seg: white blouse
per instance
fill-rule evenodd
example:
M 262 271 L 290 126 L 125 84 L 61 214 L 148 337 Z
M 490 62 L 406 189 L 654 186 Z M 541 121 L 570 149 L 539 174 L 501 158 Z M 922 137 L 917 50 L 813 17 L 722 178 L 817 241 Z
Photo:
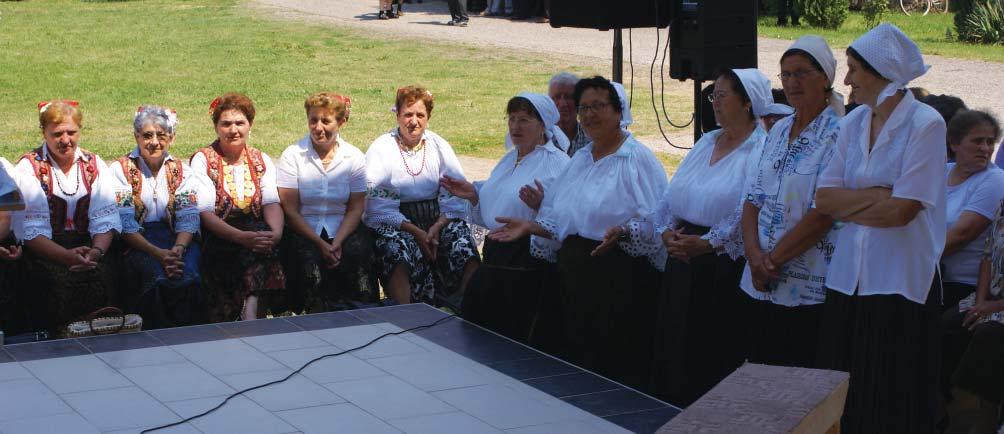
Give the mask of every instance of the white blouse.
M 760 210 L 757 217 L 759 246 L 766 252 L 774 250 L 781 239 L 799 223 L 814 205 L 814 195 L 818 178 L 834 154 L 840 129 L 840 117 L 832 107 L 826 107 L 792 142 L 788 139 L 796 116 L 789 116 L 778 121 L 771 131 L 751 182 L 746 199 Z M 745 267 L 740 286 L 752 298 L 786 306 L 821 304 L 825 299 L 825 277 L 834 247 L 835 235 L 831 230 L 815 245 L 783 264 L 779 264 L 779 279 L 771 281 L 769 291 L 761 292 L 754 288 L 750 266 Z
M 536 218 L 537 212 L 525 204 L 519 197 L 519 190 L 526 185 L 535 186 L 535 180 L 539 180 L 544 187 L 545 197 L 549 192 L 555 179 L 564 171 L 570 159 L 566 154 L 549 142 L 545 145 L 537 146 L 519 162 L 515 162 L 518 154 L 515 149 L 510 150 L 499 162 L 492 171 L 488 180 L 477 184 L 479 204 L 471 209 L 472 222 L 488 229 L 495 229 L 502 225 L 495 220 L 498 217 L 512 217 L 529 220 Z
M 191 169 L 200 174 L 205 174 L 208 181 L 198 192 L 198 206 L 200 212 L 215 212 L 216 200 L 216 191 L 215 180 L 208 178 L 208 169 L 206 157 L 202 152 L 196 152 L 191 160 Z M 265 172 L 259 181 L 262 190 L 261 195 L 262 206 L 279 203 L 276 181 L 277 177 L 277 170 L 270 157 L 262 151 L 261 156 L 265 166 Z M 229 167 L 233 172 L 236 200 L 244 200 L 246 190 L 253 196 L 256 190 L 253 184 L 245 187 L 245 180 L 244 171 L 248 170 L 245 159 L 241 159 L 240 165 L 235 166 L 227 165 L 224 170 Z
M 6 159 L 0 156 L 0 185 L 0 195 L 7 194 L 17 188 L 19 189 L 14 166 Z M 21 211 L 15 211 L 11 213 L 12 218 L 10 231 L 14 234 L 16 239 L 22 239 L 22 232 L 20 224 L 14 224 L 22 213 Z M 4 185 L 4 183 L 11 183 L 11 185 Z
M 924 208 L 906 225 L 901 227 L 877 228 L 847 223 L 837 231 L 835 249 L 826 277 L 826 287 L 851 295 L 856 291 L 860 295 L 900 295 L 921 305 L 926 301 L 945 242 L 946 232 L 946 127 L 942 117 L 932 108 L 915 100 L 911 92 L 907 92 L 879 133 L 870 153 L 869 142 L 872 109 L 862 105 L 843 118 L 835 154 L 818 179 L 818 188 L 864 189 L 878 186 L 892 188 L 892 197 L 919 201 Z
M 291 145 L 283 152 L 278 164 L 277 184 L 278 188 L 297 189 L 299 196 L 299 212 L 318 236 L 324 230 L 329 237 L 334 237 L 343 221 L 347 209 L 350 193 L 364 193 L 366 189 L 366 175 L 365 156 L 360 150 L 339 137 L 333 159 L 326 169 L 308 134 L 295 144 Z
M 188 164 L 182 161 L 182 180 L 174 194 L 175 213 L 173 225 L 176 232 L 198 233 L 200 224 L 198 202 L 198 193 L 212 186 L 205 173 L 194 172 Z M 142 175 L 140 197 L 146 210 L 145 222 L 167 222 L 169 217 L 167 209 L 169 194 L 166 165 L 154 176 L 151 170 L 141 157 L 138 149 L 134 149 L 128 157 L 138 160 L 137 167 Z M 109 168 L 117 183 L 116 195 L 124 233 L 135 233 L 141 231 L 142 227 L 136 220 L 132 187 L 127 174 L 120 161 L 115 160 Z M 176 159 L 169 154 L 165 157 L 165 161 Z
M 440 186 L 439 181 L 443 175 L 465 179 L 459 160 L 447 141 L 432 131 L 426 130 L 423 139 L 426 144 L 416 151 L 408 152 L 401 150 L 396 141 L 397 128 L 376 139 L 366 152 L 367 208 L 364 218 L 365 225 L 375 229 L 385 225 L 397 230 L 406 219 L 400 211 L 400 203 L 428 200 L 438 198 L 441 213 L 448 219 L 467 219 L 467 201 L 450 194 Z
M 666 173 L 661 164 L 651 151 L 629 134 L 625 141 L 616 152 L 597 161 L 593 160 L 591 143 L 572 156 L 565 171 L 556 179 L 550 192 L 545 192 L 545 197 L 536 221 L 552 235 L 551 239 L 533 236 L 531 240 L 531 252 L 534 256 L 555 263 L 562 240 L 573 234 L 592 240 L 602 240 L 608 228 L 627 224 L 632 227 L 632 238 L 650 237 L 654 227 L 648 219 L 655 211 L 668 183 Z M 622 249 L 631 250 L 638 243 L 621 243 Z M 627 251 L 634 256 L 641 256 L 637 251 Z
M 670 180 L 656 213 L 652 218 L 655 228 L 651 241 L 655 249 L 650 257 L 657 268 L 663 271 L 668 254 L 662 244 L 661 234 L 670 229 L 677 229 L 683 221 L 712 229 L 701 238 L 708 241 L 718 254 L 728 254 L 733 260 L 744 255 L 742 239 L 741 220 L 743 197 L 767 135 L 761 127 L 757 126 L 742 144 L 711 166 L 710 161 L 717 141 L 724 130 L 715 130 L 703 135 L 684 159 Z
M 41 236 L 52 239 L 52 230 L 47 196 L 34 172 L 31 161 L 22 158 L 15 167 L 16 178 L 26 204 L 25 210 L 14 215 L 14 225 L 21 227 L 22 242 Z M 92 185 L 88 210 L 89 225 L 88 230 L 91 236 L 112 231 L 121 231 L 122 227 L 115 198 L 115 181 L 110 175 L 108 167 L 100 157 L 93 155 L 97 160 L 98 175 Z M 49 159 L 53 167 L 52 191 L 54 195 L 63 199 L 67 205 L 67 219 L 63 230 L 75 230 L 73 219 L 78 201 L 89 194 L 79 170 L 78 161 L 88 157 L 78 148 L 75 154 L 74 163 L 68 174 L 64 174 L 51 159 L 47 148 L 43 142 L 42 147 L 43 158 Z M 66 194 L 62 190 L 70 190 L 75 194 Z
M 974 212 L 992 221 L 996 218 L 996 213 L 1004 196 L 1004 171 L 991 163 L 987 169 L 972 175 L 960 184 L 947 187 L 946 200 L 947 205 L 946 220 L 946 227 L 949 231 L 964 211 Z M 980 235 L 954 254 L 942 258 L 944 269 L 943 281 L 976 285 L 981 261 L 986 240 L 991 230 L 991 224 Z M 946 172 L 946 179 L 955 164 L 949 162 Z

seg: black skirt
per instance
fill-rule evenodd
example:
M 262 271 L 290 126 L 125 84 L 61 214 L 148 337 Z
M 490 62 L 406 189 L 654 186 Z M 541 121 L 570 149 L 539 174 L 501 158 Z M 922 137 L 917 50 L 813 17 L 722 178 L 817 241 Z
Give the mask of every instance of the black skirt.
M 795 306 L 786 306 L 747 297 L 746 318 L 746 329 L 749 346 L 748 361 L 753 363 L 810 368 L 815 367 L 823 308 L 823 304 Z
M 33 285 L 29 285 L 27 265 L 22 246 L 22 254 L 20 258 L 14 261 L 0 261 L 0 330 L 4 331 L 8 337 L 17 334 L 42 330 L 45 326 L 43 322 L 45 309 L 45 300 L 37 295 L 41 292 Z M 6 240 L 0 242 L 0 246 L 11 247 L 16 244 L 13 235 Z
M 600 243 L 574 235 L 566 238 L 558 252 L 557 266 L 564 321 L 565 345 L 564 353 L 571 362 L 622 383 L 643 390 L 649 390 L 653 331 L 655 312 L 654 303 L 659 284 L 659 273 L 643 258 L 633 258 L 616 247 L 597 257 L 589 255 Z
M 348 309 L 361 305 L 378 301 L 379 293 L 374 257 L 373 237 L 371 231 L 361 223 L 346 239 L 342 244 L 342 256 L 340 264 L 336 268 L 326 269 L 315 245 L 287 227 L 280 246 L 280 257 L 286 278 L 287 300 L 292 311 L 298 313 L 316 313 Z M 321 238 L 328 242 L 332 241 L 326 231 L 322 229 Z
M 1000 369 L 1004 364 L 1004 325 L 998 322 L 990 321 L 978 325 L 975 329 L 972 339 L 952 377 L 952 385 L 970 391 L 985 400 L 1000 403 L 1004 397 L 1004 369 Z
M 670 258 L 667 261 L 658 302 L 653 381 L 655 395 L 680 407 L 688 406 L 741 365 L 747 352 L 743 331 L 747 326 L 742 320 L 748 296 L 738 287 L 745 264 L 745 259 L 732 260 L 728 255 L 719 255 L 711 253 L 691 259 L 689 264 Z M 686 224 L 682 231 L 687 234 L 705 234 L 709 228 Z
M 471 278 L 463 300 L 462 311 L 465 319 L 522 343 L 530 343 L 534 341 L 533 337 L 544 288 L 553 285 L 554 266 L 546 262 L 532 257 L 530 253 L 530 237 L 525 237 L 518 241 L 506 244 L 487 239 L 482 250 L 483 262 Z
M 941 375 L 941 391 L 947 398 L 950 391 L 950 384 L 952 375 L 969 345 L 972 335 L 968 328 L 961 326 L 966 313 L 959 311 L 959 302 L 975 290 L 975 286 L 953 282 L 944 282 L 944 300 L 942 304 L 941 323 L 942 356 Z
M 932 288 L 925 304 L 916 303 L 898 295 L 849 296 L 836 291 L 827 290 L 819 344 L 819 367 L 850 372 L 850 383 L 841 426 L 843 434 L 899 433 L 906 434 L 929 434 L 934 432 L 939 389 L 940 345 L 940 288 Z

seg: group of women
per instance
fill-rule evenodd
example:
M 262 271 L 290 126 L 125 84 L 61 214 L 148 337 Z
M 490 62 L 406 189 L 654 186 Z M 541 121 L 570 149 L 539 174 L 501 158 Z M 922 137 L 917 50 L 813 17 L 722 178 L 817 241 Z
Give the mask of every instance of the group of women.
M 823 38 L 801 37 L 781 56 L 779 76 L 790 108 L 774 104 L 769 79 L 755 69 L 721 69 L 710 97 L 719 129 L 701 137 L 670 181 L 655 155 L 627 130 L 631 118 L 622 87 L 599 76 L 577 81 L 573 96 L 580 127 L 591 141 L 570 157 L 557 105 L 546 95 L 522 93 L 507 101 L 507 151 L 486 181 L 468 182 L 448 141 L 428 129 L 434 106 L 433 94 L 418 85 L 398 89 L 395 104 L 397 126 L 375 140 L 365 154 L 338 136 L 349 118 L 351 100 L 329 92 L 311 95 L 304 104 L 309 132 L 274 161 L 247 142 L 256 111 L 246 95 L 226 93 L 209 108 L 218 139 L 186 160 L 171 156 L 178 118 L 170 109 L 140 106 L 134 121 L 136 148 L 110 165 L 79 146 L 83 112 L 71 101 L 40 104 L 39 117 L 44 142 L 11 167 L 27 203 L 26 211 L 0 216 L 0 240 L 12 229 L 24 249 L 9 241 L 0 244 L 0 273 L 22 265 L 36 288 L 45 288 L 46 327 L 57 333 L 67 322 L 114 301 L 158 312 L 157 326 L 257 318 L 269 313 L 326 311 L 378 297 L 377 279 L 387 297 L 401 303 L 422 301 L 459 308 L 467 319 L 682 406 L 690 404 L 745 361 L 844 370 L 852 374 L 842 428 L 845 433 L 934 433 L 942 402 L 950 417 L 973 409 L 964 402 L 999 405 L 1004 387 L 1004 281 L 1002 277 L 1004 173 L 988 163 L 1002 129 L 991 115 L 976 111 L 961 112 L 948 122 L 905 89 L 928 69 L 915 44 L 893 25 L 882 24 L 850 44 L 845 79 L 861 106 L 845 115 L 842 97 L 834 90 L 837 62 Z M 791 114 L 766 128 L 762 118 L 788 110 Z M 978 423 L 991 426 L 997 414 L 984 411 Z M 946 168 L 946 141 L 956 158 Z M 109 272 L 121 260 L 124 278 Z M 487 232 L 480 256 L 476 242 Z

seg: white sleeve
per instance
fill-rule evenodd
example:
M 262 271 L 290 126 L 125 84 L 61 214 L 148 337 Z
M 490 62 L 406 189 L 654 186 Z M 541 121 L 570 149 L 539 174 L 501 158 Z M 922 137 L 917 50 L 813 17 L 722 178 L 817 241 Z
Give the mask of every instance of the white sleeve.
M 199 206 L 199 194 L 206 189 L 212 187 L 207 187 L 208 177 L 203 173 L 196 172 L 186 165 L 183 165 L 183 170 L 185 175 L 183 180 L 176 190 L 174 196 L 174 228 L 176 233 L 180 232 L 197 233 L 200 227 Z
M 923 204 L 925 208 L 933 208 L 946 189 L 945 178 L 947 153 L 946 148 L 946 127 L 943 120 L 939 116 L 926 125 L 915 135 L 911 135 L 911 151 L 904 153 L 901 173 L 893 183 L 892 197 L 915 200 Z
M 13 214 L 13 226 L 21 228 L 21 241 L 31 240 L 39 236 L 43 236 L 52 239 L 52 231 L 47 197 L 34 173 L 31 163 L 27 158 L 22 158 L 15 167 L 15 178 L 26 205 L 24 211 Z
M 992 221 L 996 216 L 996 212 L 1004 198 L 1004 172 L 992 165 L 985 170 L 991 171 L 985 179 L 984 178 L 973 194 L 964 205 L 963 210 L 977 213 Z
M 353 157 L 349 183 L 350 193 L 365 193 L 367 190 L 367 185 L 366 162 L 365 158 L 361 153 L 358 155 Z
M 664 169 L 661 164 L 649 150 L 639 143 L 640 149 L 632 155 L 630 171 L 632 175 L 627 181 L 626 189 L 630 192 L 632 204 L 637 211 L 636 215 L 627 222 L 628 235 L 627 239 L 619 242 L 621 249 L 630 255 L 635 257 L 644 256 L 648 258 L 651 264 L 659 270 L 663 269 L 665 262 L 665 252 L 660 243 L 652 243 L 655 229 L 651 218 L 655 213 L 668 186 L 668 179 Z
M 400 211 L 400 191 L 392 184 L 392 175 L 385 166 L 387 159 L 382 156 L 380 150 L 380 140 L 385 140 L 390 136 L 385 135 L 380 137 L 373 143 L 365 154 L 367 186 L 367 207 L 364 218 L 364 223 L 373 229 L 377 229 L 383 226 L 387 226 L 398 230 L 406 219 Z
M 120 161 L 115 161 L 109 168 L 110 177 L 115 182 L 115 200 L 117 205 L 122 227 L 121 233 L 126 234 L 141 232 L 141 226 L 136 220 L 134 199 L 131 186 L 125 174 Z
M 118 182 L 112 175 L 110 170 L 100 157 L 95 156 L 99 172 L 91 191 L 88 213 L 89 223 L 89 231 L 92 236 L 113 231 L 122 232 L 122 224 L 116 199 L 116 190 L 118 186 Z
M 440 177 L 445 175 L 454 178 L 465 179 L 459 160 L 452 148 L 446 140 L 434 135 L 437 148 L 442 161 L 440 163 Z M 440 211 L 447 219 L 468 219 L 468 205 L 466 200 L 451 194 L 444 188 L 440 186 L 439 191 L 439 199 Z
M 276 179 L 276 184 L 278 188 L 294 189 L 298 189 L 298 165 L 296 159 L 298 152 L 298 145 L 290 145 L 281 155 L 277 166 Z
M 198 152 L 191 158 L 191 172 L 202 179 L 199 185 L 195 187 L 197 190 L 197 204 L 199 212 L 208 212 L 215 213 L 216 205 L 216 191 L 215 180 L 210 179 L 207 173 L 207 161 L 203 152 Z
M 266 169 L 264 174 L 259 183 L 262 190 L 262 206 L 272 204 L 276 204 L 280 202 L 277 189 L 277 171 L 276 167 L 269 156 L 262 151 L 262 155 Z

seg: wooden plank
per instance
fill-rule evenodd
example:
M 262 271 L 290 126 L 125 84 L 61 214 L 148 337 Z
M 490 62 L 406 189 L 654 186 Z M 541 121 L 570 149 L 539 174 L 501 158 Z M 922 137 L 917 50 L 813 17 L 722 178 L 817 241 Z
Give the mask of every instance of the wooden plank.
M 705 395 L 661 428 L 657 434 L 695 434 L 700 433 L 737 434 L 754 432 L 758 434 L 822 434 L 830 432 L 839 421 L 846 397 L 849 375 L 843 372 L 814 369 L 786 367 L 752 364 L 744 364 Z

